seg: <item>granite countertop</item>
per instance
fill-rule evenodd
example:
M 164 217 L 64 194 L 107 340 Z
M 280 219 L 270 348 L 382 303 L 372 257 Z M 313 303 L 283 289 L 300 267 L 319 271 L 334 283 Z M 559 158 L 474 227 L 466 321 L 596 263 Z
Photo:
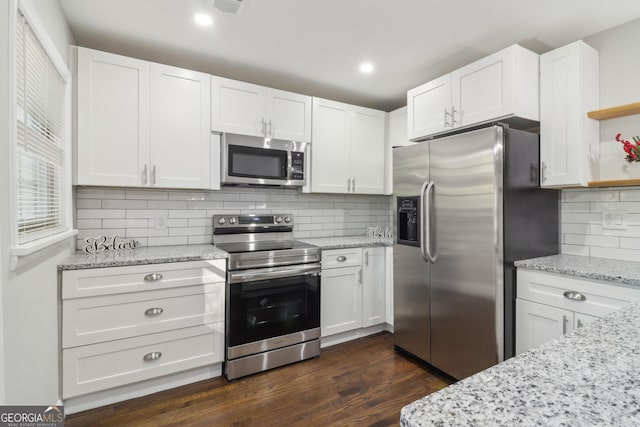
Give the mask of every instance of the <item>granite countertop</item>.
M 142 247 L 135 249 L 112 252 L 106 252 L 95 254 L 87 254 L 83 252 L 78 252 L 66 259 L 58 265 L 58 270 L 74 270 L 81 269 L 150 264 L 205 260 L 218 259 L 227 257 L 227 253 L 211 244 L 205 244 L 201 245 L 183 245 L 148 247 Z
M 617 426 L 640 425 L 640 317 L 640 303 L 636 303 L 580 328 L 573 333 L 549 342 L 405 406 L 401 412 L 401 426 L 531 426 L 535 425 L 556 426 L 580 425 L 585 426 Z
M 83 252 L 78 252 L 66 259 L 58 265 L 58 270 L 69 270 L 136 265 L 178 262 L 227 258 L 227 253 L 211 244 L 201 245 L 184 245 L 149 247 L 143 247 L 135 249 L 112 252 L 105 252 L 97 254 L 87 254 Z M 346 236 L 339 237 L 304 239 L 299 239 L 300 241 L 327 249 L 358 247 L 386 246 L 394 244 L 391 239 L 374 238 L 363 236 Z
M 640 262 L 624 261 L 612 259 L 560 254 L 555 255 L 518 261 L 514 262 L 516 267 L 568 275 L 590 279 L 614 282 L 636 287 L 640 287 Z
M 341 237 L 330 237 L 318 238 L 296 239 L 302 242 L 320 247 L 323 249 L 336 249 L 358 247 L 368 247 L 389 246 L 393 246 L 393 239 L 391 238 L 370 237 L 364 236 L 345 236 Z

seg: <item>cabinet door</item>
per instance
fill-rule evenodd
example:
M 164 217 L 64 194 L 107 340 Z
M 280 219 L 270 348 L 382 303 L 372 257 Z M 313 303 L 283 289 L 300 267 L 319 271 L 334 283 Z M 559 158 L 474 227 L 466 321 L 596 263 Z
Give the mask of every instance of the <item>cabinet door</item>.
M 266 127 L 267 135 L 277 139 L 292 140 L 304 142 L 311 142 L 311 97 L 299 94 L 273 89 L 267 89 L 266 94 L 266 116 L 268 119 Z
M 453 125 L 457 127 L 482 122 L 514 113 L 514 77 L 513 73 L 514 63 L 514 46 L 512 46 L 452 72 Z
M 76 142 L 77 166 L 76 185 L 142 186 L 148 183 L 147 175 L 143 173 L 148 164 L 149 122 L 149 63 L 135 59 L 83 48 L 77 48 L 77 135 Z
M 596 169 L 599 150 L 599 122 L 586 117 L 587 111 L 599 108 L 598 93 L 598 53 L 582 42 L 576 42 L 540 56 L 540 103 L 541 125 L 540 129 L 541 179 L 541 186 L 586 186 L 588 181 L 599 175 Z
M 388 124 L 387 133 L 390 147 L 405 146 L 415 144 L 410 141 L 408 136 L 407 107 L 405 106 L 393 111 L 389 113 L 388 120 Z
M 266 88 L 253 84 L 212 76 L 211 81 L 211 127 L 212 131 L 225 132 L 255 136 L 264 136 L 266 132 L 265 101 Z
M 581 328 L 590 323 L 600 318 L 597 318 L 599 317 L 584 314 L 582 313 L 574 313 L 574 323 L 573 328 L 576 329 Z
M 385 296 L 386 292 L 386 256 L 384 247 L 363 248 L 363 275 L 362 282 L 363 292 L 362 296 L 363 302 L 363 327 L 372 326 L 386 322 L 385 304 L 386 300 Z
M 362 267 L 347 267 L 343 268 L 322 270 L 321 295 L 321 336 L 327 336 L 357 329 L 362 327 Z
M 572 331 L 573 329 L 573 312 L 516 298 L 516 354 L 519 354 Z
M 202 73 L 158 64 L 151 64 L 151 104 L 150 185 L 166 188 L 208 188 L 210 176 L 210 76 Z
M 332 101 L 313 97 L 313 135 L 311 147 L 311 159 L 312 163 L 311 174 L 311 192 L 338 193 L 347 193 L 350 187 L 349 160 L 350 153 L 349 146 L 349 124 L 350 106 Z
M 407 110 L 408 138 L 413 140 L 450 129 L 451 129 L 451 73 L 426 83 L 416 88 L 409 90 L 407 94 Z
M 383 194 L 385 179 L 384 171 L 385 161 L 385 115 L 383 111 L 354 107 L 354 113 L 350 115 L 350 164 L 351 192 L 359 194 Z

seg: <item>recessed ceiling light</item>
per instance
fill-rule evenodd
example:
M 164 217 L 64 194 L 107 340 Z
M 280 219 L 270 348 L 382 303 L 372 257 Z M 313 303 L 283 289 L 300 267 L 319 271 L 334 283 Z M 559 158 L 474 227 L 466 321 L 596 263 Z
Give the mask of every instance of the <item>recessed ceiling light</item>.
M 368 62 L 363 62 L 365 63 L 360 64 L 359 68 L 360 72 L 367 74 L 372 73 L 374 69 L 374 65 L 372 63 Z
M 212 20 L 211 16 L 208 15 L 203 13 L 199 13 L 194 16 L 194 18 L 195 22 L 200 25 L 204 27 L 210 26 L 212 24 Z

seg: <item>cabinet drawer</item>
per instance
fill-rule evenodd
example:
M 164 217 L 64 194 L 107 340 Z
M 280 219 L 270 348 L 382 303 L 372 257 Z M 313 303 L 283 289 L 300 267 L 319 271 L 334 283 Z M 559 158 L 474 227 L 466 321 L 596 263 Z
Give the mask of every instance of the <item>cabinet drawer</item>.
M 68 398 L 182 371 L 223 361 L 224 333 L 224 322 L 217 323 L 128 339 L 63 350 L 63 398 Z
M 362 248 L 358 247 L 359 248 L 352 248 L 328 250 L 322 250 L 322 269 L 338 268 L 342 267 L 361 266 L 362 262 Z
M 152 289 L 161 289 L 220 282 L 225 282 L 226 259 L 215 260 L 144 265 L 64 271 L 62 277 L 62 299 L 144 291 Z
M 611 283 L 571 277 L 564 275 L 517 269 L 517 297 L 523 299 L 598 317 L 602 317 L 631 303 L 640 300 L 640 290 L 626 287 Z M 568 298 L 568 292 L 575 292 L 585 298 L 581 301 Z
M 66 348 L 131 337 L 170 330 L 212 323 L 224 320 L 224 297 L 225 287 L 224 283 L 211 284 L 134 293 L 73 299 L 64 301 L 62 311 L 63 348 Z

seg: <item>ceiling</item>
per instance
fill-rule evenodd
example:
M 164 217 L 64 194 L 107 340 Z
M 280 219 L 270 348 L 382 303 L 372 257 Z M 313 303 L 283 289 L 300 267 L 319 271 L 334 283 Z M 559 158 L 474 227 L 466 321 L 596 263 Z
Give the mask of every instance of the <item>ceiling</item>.
M 237 16 L 222 13 L 211 7 L 213 0 L 59 0 L 78 45 L 201 71 L 239 80 L 389 111 L 405 104 L 407 90 L 514 43 L 540 53 L 640 17 L 640 1 L 636 0 L 358 0 L 246 0 L 241 14 Z M 194 25 L 194 13 L 203 11 L 212 15 L 213 25 L 205 28 Z M 373 73 L 364 75 L 357 70 L 361 61 L 370 61 L 376 66 Z

